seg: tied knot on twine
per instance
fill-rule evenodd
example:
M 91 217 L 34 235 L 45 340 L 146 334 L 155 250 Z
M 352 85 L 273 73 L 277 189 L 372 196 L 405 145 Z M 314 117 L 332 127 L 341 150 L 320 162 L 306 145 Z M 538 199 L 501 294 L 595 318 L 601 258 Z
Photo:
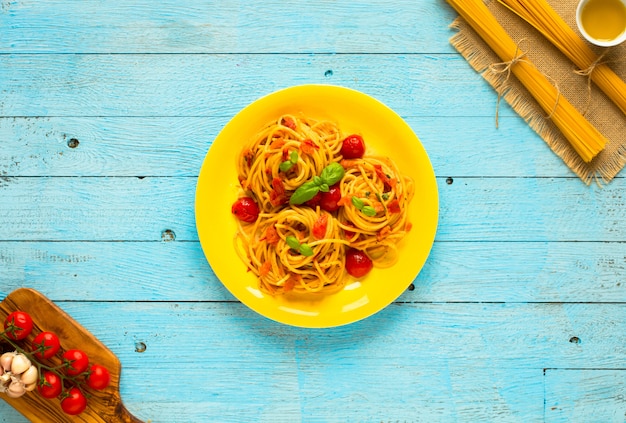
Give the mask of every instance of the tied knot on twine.
M 513 66 L 521 62 L 524 62 L 532 66 L 535 66 L 529 60 L 525 60 L 526 53 L 520 49 L 520 44 L 526 40 L 522 39 L 516 45 L 516 49 L 512 59 L 508 61 L 498 63 L 494 63 L 489 66 L 489 71 L 495 74 L 506 74 L 506 78 L 502 83 L 500 89 L 497 89 L 498 95 L 496 103 L 495 122 L 496 128 L 499 128 L 499 108 L 501 99 L 504 93 L 506 84 L 510 78 Z M 551 119 L 555 112 L 561 95 L 561 93 L 555 80 L 544 74 L 542 75 L 551 80 L 555 86 L 557 93 L 556 101 L 550 114 L 545 117 L 547 119 Z
M 591 85 L 592 79 L 592 75 L 595 69 L 599 66 L 606 64 L 603 61 L 604 57 L 606 56 L 610 49 L 605 49 L 603 53 L 593 62 L 585 69 L 574 70 L 574 73 L 578 75 L 583 76 L 587 78 L 587 98 L 585 110 L 582 114 L 585 116 L 589 110 L 591 103 L 592 89 Z

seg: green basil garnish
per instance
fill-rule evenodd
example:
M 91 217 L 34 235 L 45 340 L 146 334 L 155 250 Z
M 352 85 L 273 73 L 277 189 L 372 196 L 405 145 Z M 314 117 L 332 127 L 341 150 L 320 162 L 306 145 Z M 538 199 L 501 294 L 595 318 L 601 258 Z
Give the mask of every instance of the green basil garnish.
M 369 217 L 373 217 L 377 215 L 376 211 L 373 207 L 369 205 L 365 205 L 364 201 L 361 199 L 355 196 L 354 195 L 351 199 L 352 204 L 354 205 L 356 209 L 360 211 L 365 215 Z
M 296 237 L 292 236 L 286 236 L 286 242 L 290 248 L 304 256 L 314 256 L 314 251 L 308 244 L 299 242 Z
M 300 205 L 313 198 L 319 191 L 328 192 L 331 186 L 337 183 L 343 178 L 345 171 L 341 164 L 334 162 L 324 168 L 319 176 L 314 176 L 312 180 L 306 182 L 296 189 L 290 199 L 290 205 Z
M 364 206 L 361 210 L 361 212 L 365 215 L 369 217 L 373 217 L 376 216 L 376 212 L 374 208 L 374 207 L 367 205 L 369 206 Z
M 320 177 L 324 183 L 330 186 L 340 181 L 343 177 L 345 173 L 345 169 L 338 162 L 333 162 L 324 168 L 321 173 Z
M 298 154 L 295 150 L 290 153 L 290 157 L 289 160 L 282 162 L 279 166 L 279 170 L 283 172 L 287 172 L 288 171 L 296 164 L 297 164 L 298 158 Z

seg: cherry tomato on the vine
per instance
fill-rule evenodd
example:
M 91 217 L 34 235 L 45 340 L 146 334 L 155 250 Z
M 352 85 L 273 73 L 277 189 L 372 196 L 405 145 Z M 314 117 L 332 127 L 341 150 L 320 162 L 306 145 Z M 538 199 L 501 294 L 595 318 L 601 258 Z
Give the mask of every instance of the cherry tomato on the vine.
M 65 369 L 65 373 L 70 376 L 76 376 L 86 371 L 89 364 L 89 360 L 87 355 L 82 350 L 74 349 L 65 351 L 62 356 L 64 361 L 68 363 Z
M 99 364 L 93 364 L 90 369 L 86 380 L 89 387 L 93 389 L 100 390 L 105 389 L 109 384 L 110 380 L 110 376 L 109 372 L 106 367 Z
M 250 223 L 255 222 L 258 217 L 259 213 L 259 208 L 257 204 L 252 198 L 248 197 L 241 197 L 235 201 L 235 202 L 232 206 L 231 211 L 239 220 Z
M 84 411 L 87 405 L 87 401 L 84 395 L 80 389 L 76 387 L 72 387 L 68 392 L 66 397 L 61 400 L 61 406 L 63 410 L 66 414 L 73 415 L 79 414 Z
M 8 315 L 4 322 L 4 328 L 6 331 L 6 335 L 13 340 L 23 340 L 30 334 L 33 328 L 33 323 L 32 319 L 28 313 L 21 311 L 14 311 Z
M 373 265 L 372 260 L 362 251 L 354 249 L 349 249 L 346 254 L 346 264 L 345 264 L 347 272 L 354 277 L 361 277 L 366 275 L 372 269 Z
M 365 144 L 363 139 L 360 135 L 354 134 L 350 135 L 343 140 L 342 146 L 340 152 L 344 159 L 354 159 L 363 157 L 365 150 Z
M 35 356 L 40 359 L 47 359 L 55 355 L 59 351 L 60 347 L 60 342 L 58 337 L 55 333 L 46 331 L 40 333 L 34 338 L 32 346 L 32 350 Z
M 63 388 L 61 379 L 56 373 L 49 371 L 45 371 L 42 376 L 43 378 L 37 386 L 39 393 L 45 398 L 49 398 L 49 399 L 58 397 L 61 393 Z
M 329 192 L 321 192 L 320 207 L 324 210 L 329 212 L 333 212 L 339 209 L 338 203 L 341 199 L 341 192 L 339 184 L 335 184 L 329 188 Z

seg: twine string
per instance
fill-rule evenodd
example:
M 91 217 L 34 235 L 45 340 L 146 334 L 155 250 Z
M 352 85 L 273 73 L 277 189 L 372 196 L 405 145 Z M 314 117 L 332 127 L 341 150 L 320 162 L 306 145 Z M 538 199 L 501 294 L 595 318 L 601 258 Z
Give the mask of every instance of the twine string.
M 520 50 L 520 44 L 526 39 L 522 39 L 519 43 L 516 44 L 516 49 L 512 59 L 506 62 L 494 63 L 489 66 L 490 71 L 495 74 L 502 74 L 506 73 L 506 77 L 500 88 L 497 89 L 498 95 L 496 103 L 495 124 L 496 128 L 499 128 L 499 108 L 501 99 L 504 93 L 506 84 L 511 76 L 512 68 L 516 63 L 524 62 L 534 66 L 529 60 L 525 60 L 526 53 Z M 552 118 L 556 111 L 561 96 L 561 92 L 555 80 L 544 74 L 545 77 L 551 80 L 556 89 L 557 93 L 556 99 L 553 107 L 550 113 L 544 117 L 548 120 Z
M 605 49 L 603 53 L 593 62 L 586 69 L 582 69 L 574 70 L 574 73 L 581 76 L 585 76 L 587 79 L 587 99 L 585 109 L 582 114 L 585 116 L 589 109 L 591 104 L 592 90 L 591 84 L 592 80 L 592 75 L 597 66 L 605 64 L 606 63 L 602 61 L 610 49 Z
M 557 95 L 556 98 L 552 111 L 546 116 L 544 117 L 548 120 L 551 120 L 557 109 L 561 95 L 561 91 L 559 88 L 557 81 L 550 77 L 546 75 L 545 75 L 547 78 L 551 80 L 556 90 Z
M 527 54 L 520 50 L 519 44 L 525 40 L 521 40 L 520 43 L 516 44 L 516 49 L 512 59 L 509 61 L 497 63 L 494 63 L 489 66 L 490 71 L 495 74 L 502 74 L 506 73 L 506 77 L 500 88 L 497 90 L 498 94 L 496 105 L 495 120 L 495 124 L 496 128 L 499 128 L 499 110 L 500 102 L 505 90 L 504 88 L 510 77 L 512 71 L 512 67 L 516 64 L 523 61 L 527 63 L 531 63 L 523 58 Z

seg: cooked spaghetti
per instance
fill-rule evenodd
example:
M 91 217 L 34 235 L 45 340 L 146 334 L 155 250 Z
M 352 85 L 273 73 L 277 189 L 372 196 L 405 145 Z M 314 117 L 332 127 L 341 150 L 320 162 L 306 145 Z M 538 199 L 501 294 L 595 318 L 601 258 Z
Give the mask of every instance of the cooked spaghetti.
M 340 133 L 336 125 L 327 121 L 316 121 L 306 118 L 284 115 L 275 122 L 270 123 L 258 133 L 240 155 L 237 166 L 238 174 L 243 189 L 251 192 L 256 198 L 262 211 L 275 212 L 280 209 L 280 205 L 289 194 L 312 177 L 321 173 L 322 169 L 338 155 L 341 145 Z M 296 163 L 286 172 L 281 172 L 280 165 L 294 158 Z
M 288 207 L 276 213 L 261 214 L 253 225 L 241 225 L 237 234 L 239 256 L 259 279 L 261 289 L 272 294 L 288 292 L 292 290 L 307 292 L 317 292 L 341 287 L 344 274 L 345 258 L 344 247 L 349 243 L 342 239 L 339 226 L 334 218 L 324 211 L 307 207 Z M 288 237 L 295 237 L 300 244 L 308 245 L 313 251 L 313 255 L 304 255 L 291 248 L 287 241 Z M 322 215 L 328 222 L 323 239 L 316 239 L 313 233 L 313 228 Z
M 360 254 L 374 267 L 386 267 L 394 264 L 398 258 L 397 244 L 412 227 L 406 213 L 415 188 L 412 179 L 402 175 L 396 165 L 390 158 L 364 155 L 365 148 L 355 157 L 343 150 L 349 137 L 362 139 L 359 135 L 343 136 L 335 123 L 285 114 L 264 127 L 242 150 L 237 161 L 237 172 L 242 191 L 233 207 L 233 212 L 238 218 L 238 228 L 235 238 L 235 248 L 240 258 L 258 279 L 261 290 L 272 295 L 290 293 L 331 293 L 340 290 L 347 280 L 347 273 L 356 276 L 359 272 L 350 271 L 350 255 Z
M 410 228 L 410 224 L 407 220 L 406 210 L 414 192 L 414 185 L 412 179 L 401 175 L 394 162 L 388 158 L 382 157 L 367 157 L 360 159 L 343 161 L 346 173 L 341 183 L 341 194 L 351 199 L 353 207 L 342 207 L 337 215 L 340 225 L 348 234 L 348 239 L 351 247 L 366 251 L 368 255 L 378 267 L 386 267 L 394 264 L 397 259 L 397 244 L 405 235 Z M 364 207 L 371 207 L 372 212 L 368 213 L 363 212 Z

